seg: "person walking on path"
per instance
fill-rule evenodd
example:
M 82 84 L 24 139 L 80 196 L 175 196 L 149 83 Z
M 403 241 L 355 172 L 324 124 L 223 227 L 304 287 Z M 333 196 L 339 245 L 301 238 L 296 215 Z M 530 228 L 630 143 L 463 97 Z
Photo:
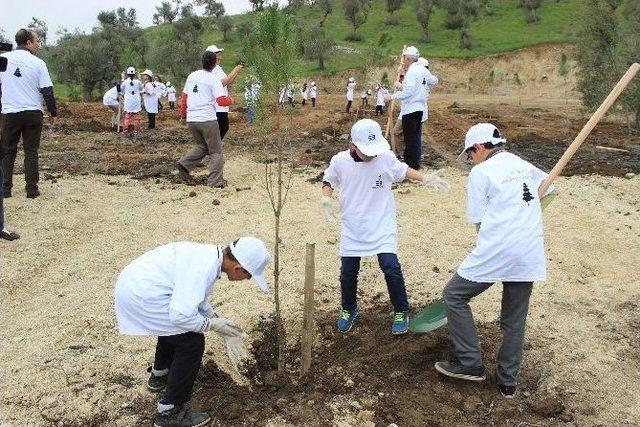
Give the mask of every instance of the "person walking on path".
M 10 229 L 5 227 L 4 208 L 4 199 L 3 188 L 4 187 L 0 186 L 0 239 L 11 241 L 19 239 L 20 235 L 16 232 Z M 2 152 L 0 149 L 0 182 L 4 181 L 3 180 L 3 176 L 2 161 L 4 157 Z M 0 115 L 0 130 L 2 125 L 2 115 Z M 0 133 L 0 147 L 2 144 L 2 136 Z
M 18 48 L 14 51 L 1 54 L 7 61 L 6 71 L 0 72 L 1 112 L 3 116 L 1 132 L 2 136 L 0 149 L 3 153 L 3 193 L 5 198 L 12 196 L 14 166 L 20 138 L 22 135 L 24 154 L 24 166 L 26 197 L 30 198 L 39 197 L 39 150 L 43 121 L 43 102 L 50 114 L 50 124 L 53 128 L 57 122 L 58 113 L 51 79 L 45 62 L 36 56 L 40 45 L 40 40 L 34 31 L 27 29 L 20 29 L 14 38 Z
M 384 113 L 384 108 L 385 104 L 384 97 L 388 92 L 384 86 L 380 84 L 378 84 L 376 88 L 376 107 L 375 114 L 376 116 L 381 115 L 381 117 Z
M 141 74 L 144 80 L 143 93 L 144 106 L 148 117 L 148 129 L 155 130 L 156 126 L 156 116 L 158 113 L 158 107 L 159 103 L 158 96 L 158 92 L 159 88 L 153 79 L 153 74 L 151 70 L 147 69 Z
M 166 89 L 167 94 L 167 98 L 169 105 L 170 109 L 173 110 L 175 109 L 176 95 L 176 91 L 175 87 L 170 83 L 172 82 L 167 82 L 167 91 Z
M 302 86 L 301 91 L 302 104 L 303 106 L 306 105 L 306 102 L 308 98 L 308 86 L 306 82 L 304 82 Z
M 216 65 L 213 71 L 221 82 L 223 87 L 224 97 L 229 97 L 229 92 L 232 85 L 235 80 L 244 67 L 245 66 L 241 63 L 235 66 L 231 72 L 227 75 L 221 67 L 222 53 L 225 50 L 214 45 L 208 47 L 209 51 L 214 52 L 216 56 Z M 228 115 L 229 109 L 229 105 L 220 105 L 216 104 L 216 113 L 220 131 L 220 136 L 223 140 L 229 129 L 229 120 Z
M 396 159 L 377 122 L 370 119 L 361 119 L 352 126 L 350 148 L 333 156 L 323 178 L 321 204 L 328 220 L 336 221 L 331 197 L 335 189 L 340 189 L 340 199 L 342 226 L 339 252 L 341 259 L 340 279 L 341 297 L 341 309 L 337 323 L 338 331 L 345 333 L 351 329 L 358 314 L 357 299 L 357 283 L 361 257 L 377 255 L 380 267 L 383 272 L 394 311 L 392 333 L 396 335 L 407 333 L 409 321 L 409 308 L 404 280 L 397 254 L 397 230 L 395 201 L 391 186 L 406 179 L 422 182 L 439 190 L 447 190 L 450 186 L 436 173 L 425 174 L 412 169 Z
M 347 102 L 346 109 L 346 113 L 349 113 L 353 102 L 356 85 L 354 77 L 350 77 L 347 84 L 346 89 L 346 96 Z
M 311 100 L 312 104 L 312 107 L 315 107 L 316 105 L 317 91 L 317 87 L 315 82 L 312 82 L 309 89 L 309 96 Z
M 268 286 L 263 273 L 271 258 L 263 241 L 247 235 L 225 247 L 207 244 L 188 242 L 169 243 L 146 252 L 126 266 L 120 274 L 115 287 L 115 309 L 119 333 L 127 335 L 157 336 L 154 363 L 148 370 L 150 374 L 146 388 L 156 392 L 165 391 L 157 403 L 156 427 L 198 427 L 210 422 L 210 416 L 203 412 L 188 410 L 185 406 L 189 402 L 205 349 L 205 333 L 212 331 L 217 333 L 225 343 L 229 357 L 237 367 L 246 351 L 243 340 L 244 332 L 231 320 L 217 316 L 209 301 L 215 282 L 225 273 L 230 282 L 253 279 L 263 292 L 267 292 Z
M 546 264 L 543 239 L 542 207 L 555 196 L 551 186 L 542 201 L 538 199 L 538 188 L 548 175 L 519 157 L 506 151 L 502 145 L 507 141 L 493 124 L 481 123 L 471 127 L 466 135 L 463 150 L 457 160 L 468 160 L 475 164 L 468 177 L 467 200 L 467 218 L 469 223 L 477 225 L 478 233 L 476 246 L 459 267 L 444 289 L 443 295 L 446 306 L 449 331 L 457 358 L 453 361 L 440 361 L 435 364 L 435 369 L 444 375 L 465 380 L 480 381 L 485 380 L 485 370 L 478 336 L 469 304 L 470 300 L 488 289 L 496 282 L 503 283 L 500 322 L 503 338 L 497 359 L 497 379 L 500 392 L 505 398 L 513 398 L 516 391 L 518 373 L 522 357 L 526 319 L 533 282 L 546 280 Z
M 154 78 L 156 86 L 156 91 L 158 99 L 158 112 L 162 112 L 162 111 L 164 107 L 162 103 L 162 98 L 164 98 L 167 94 L 167 86 L 163 83 L 163 79 L 159 76 L 157 74 Z
M 403 53 L 403 65 L 407 70 L 402 85 L 402 89 L 396 92 L 392 95 L 385 95 L 385 101 L 394 100 L 401 100 L 401 109 L 403 133 L 405 147 L 404 152 L 404 161 L 411 167 L 415 169 L 420 169 L 421 165 L 422 150 L 421 143 L 421 124 L 426 102 L 426 87 L 427 70 L 422 66 L 418 65 L 419 52 L 414 46 L 408 46 Z
M 103 104 L 112 111 L 111 122 L 111 127 L 117 129 L 118 124 L 119 120 L 118 113 L 120 106 L 120 100 L 121 84 L 116 81 L 113 85 L 103 96 Z
M 141 94 L 143 90 L 143 84 L 136 78 L 136 69 L 132 66 L 127 68 L 126 73 L 127 77 L 121 84 L 121 91 L 124 95 L 124 108 L 125 114 L 123 128 L 125 134 L 136 136 L 140 129 L 140 119 L 139 114 L 142 109 Z M 133 128 L 133 132 L 131 134 L 131 128 Z
M 192 182 L 190 171 L 199 164 L 206 155 L 210 156 L 209 171 L 207 185 L 216 188 L 222 188 L 226 186 L 226 182 L 223 177 L 224 156 L 222 150 L 222 142 L 216 109 L 222 107 L 228 107 L 232 101 L 223 86 L 220 79 L 213 71 L 216 65 L 217 57 L 216 52 L 218 47 L 210 46 L 205 51 L 202 58 L 202 69 L 192 72 L 187 78 L 181 99 L 180 112 L 181 118 L 186 120 L 189 129 L 196 145 L 178 161 L 177 166 L 181 178 L 186 182 Z

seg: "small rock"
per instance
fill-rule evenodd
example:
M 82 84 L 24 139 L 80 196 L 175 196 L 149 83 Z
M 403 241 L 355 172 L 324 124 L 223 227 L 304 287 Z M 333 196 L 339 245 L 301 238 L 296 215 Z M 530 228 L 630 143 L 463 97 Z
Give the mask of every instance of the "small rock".
M 357 401 L 352 401 L 351 403 L 350 401 L 350 406 L 355 409 L 357 410 L 361 410 L 362 409 L 362 405 Z
M 438 273 L 440 272 L 440 269 L 436 266 L 435 265 L 432 269 L 433 272 Z
M 310 136 L 310 133 L 305 131 L 300 134 L 303 136 Z
M 339 139 L 342 141 L 347 141 L 349 139 L 349 135 L 347 134 L 344 134 L 340 135 Z
M 348 387 L 353 387 L 354 385 L 354 381 L 352 379 L 348 378 L 345 382 L 345 386 Z
M 407 194 L 411 193 L 411 189 L 410 188 L 406 188 L 406 189 L 399 190 L 398 193 L 401 194 Z
M 627 173 L 625 174 L 625 178 L 630 179 L 634 178 L 635 176 L 635 174 L 630 172 L 631 173 Z
M 194 191 L 191 191 L 188 196 L 191 197 L 196 197 L 197 195 L 198 194 Z
M 220 205 L 220 201 L 217 199 L 213 199 L 212 204 L 216 206 Z
M 399 370 L 394 370 L 389 376 L 389 378 L 394 379 L 398 378 L 402 376 L 402 372 Z

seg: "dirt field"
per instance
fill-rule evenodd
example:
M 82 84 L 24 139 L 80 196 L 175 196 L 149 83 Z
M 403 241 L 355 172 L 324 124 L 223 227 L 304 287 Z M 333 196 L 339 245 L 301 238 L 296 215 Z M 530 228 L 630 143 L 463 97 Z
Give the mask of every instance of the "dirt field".
M 326 222 L 318 205 L 320 190 L 317 180 L 331 155 L 343 149 L 352 118 L 341 113 L 342 95 L 322 95 L 317 110 L 299 108 L 291 124 L 293 184 L 283 220 L 283 309 L 288 332 L 287 374 L 275 375 L 272 300 L 249 282 L 220 281 L 211 299 L 218 312 L 249 330 L 254 359 L 248 368 L 248 379 L 242 380 L 230 367 L 217 336 L 208 336 L 206 358 L 194 391 L 193 406 L 208 411 L 219 426 L 389 426 L 537 426 L 640 425 L 639 377 L 640 361 L 640 234 L 639 211 L 640 137 L 618 121 L 602 122 L 557 183 L 560 195 L 544 215 L 549 280 L 535 285 L 528 321 L 527 339 L 518 398 L 508 402 L 498 394 L 493 373 L 499 339 L 500 284 L 472 302 L 489 372 L 488 380 L 478 385 L 449 381 L 433 371 L 433 363 L 452 354 L 446 328 L 424 335 L 391 336 L 391 311 L 382 275 L 373 259 L 363 264 L 359 294 L 363 312 L 351 334 L 339 335 L 334 326 L 339 302 L 337 245 L 339 228 Z M 14 197 L 6 200 L 7 222 L 24 235 L 14 243 L 2 242 L 1 426 L 151 426 L 157 396 L 145 390 L 146 368 L 153 358 L 154 339 L 119 336 L 113 309 L 113 279 L 124 266 L 142 252 L 168 241 L 190 240 L 225 244 L 241 234 L 256 234 L 273 245 L 272 216 L 263 183 L 264 144 L 237 113 L 225 143 L 227 189 L 219 190 L 179 183 L 173 164 L 192 144 L 187 130 L 177 124 L 175 112 L 162 113 L 157 130 L 130 141 L 104 127 L 109 117 L 99 104 L 64 104 L 60 129 L 44 135 L 41 151 L 41 198 L 27 200 L 22 191 L 23 175 L 18 167 Z M 450 92 L 433 96 L 427 137 L 426 164 L 443 169 L 453 188 L 450 194 L 437 194 L 416 184 L 400 184 L 396 190 L 399 220 L 400 254 L 413 313 L 440 296 L 444 284 L 473 245 L 475 232 L 465 224 L 466 169 L 452 163 L 469 124 L 489 120 L 500 127 L 514 151 L 548 171 L 586 120 L 575 99 L 566 101 L 546 94 L 544 105 L 535 97 L 481 95 Z M 310 376 L 298 379 L 299 336 L 302 320 L 304 244 L 316 242 L 316 341 Z M 205 168 L 196 172 L 203 183 Z

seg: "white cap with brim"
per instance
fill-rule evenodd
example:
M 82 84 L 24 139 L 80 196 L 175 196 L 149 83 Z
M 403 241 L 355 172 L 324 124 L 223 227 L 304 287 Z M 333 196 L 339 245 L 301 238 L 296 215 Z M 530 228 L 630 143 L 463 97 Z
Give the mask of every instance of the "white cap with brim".
M 222 48 L 220 48 L 215 45 L 211 45 L 207 47 L 205 51 L 208 52 L 216 53 L 224 51 L 224 49 Z
M 480 123 L 471 127 L 466 134 L 465 139 L 464 148 L 456 160 L 464 163 L 467 159 L 467 154 L 465 151 L 476 144 L 483 144 L 488 142 L 496 145 L 500 143 L 505 143 L 506 139 L 502 137 L 501 133 L 495 125 L 488 123 Z
M 429 67 L 429 63 L 427 59 L 423 57 L 419 57 L 417 62 L 419 66 L 420 65 L 423 66 L 427 68 Z
M 134 67 L 132 66 L 127 68 L 126 73 L 128 75 L 135 74 L 136 72 Z
M 361 119 L 355 123 L 351 129 L 351 138 L 352 142 L 364 155 L 372 157 L 382 154 L 390 150 L 390 146 L 388 142 L 382 134 L 381 128 L 378 122 L 370 119 Z
M 271 258 L 265 244 L 261 240 L 251 236 L 239 238 L 236 242 L 229 245 L 233 255 L 238 261 L 242 267 L 250 273 L 260 289 L 264 292 L 268 292 L 268 284 L 264 276 L 264 271 Z
M 142 72 L 142 75 L 146 75 L 150 77 L 153 77 L 153 72 L 151 70 L 147 69 Z
M 413 46 L 409 46 L 405 48 L 402 54 L 402 55 L 416 57 L 420 57 L 419 52 L 417 48 Z
M 354 77 L 350 77 L 348 81 L 350 82 L 354 82 L 355 81 Z

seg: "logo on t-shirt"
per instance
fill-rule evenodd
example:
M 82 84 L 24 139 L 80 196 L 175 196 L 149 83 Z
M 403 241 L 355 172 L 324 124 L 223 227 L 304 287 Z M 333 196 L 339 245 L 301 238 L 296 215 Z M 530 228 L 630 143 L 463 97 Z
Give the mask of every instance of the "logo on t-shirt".
M 523 183 L 523 199 L 528 205 L 530 201 L 534 199 L 526 183 Z
M 197 93 L 198 92 L 198 88 L 197 84 L 195 85 L 194 85 L 193 89 L 193 93 Z
M 380 174 L 375 182 L 375 184 L 372 188 L 372 189 L 376 189 L 383 188 L 383 182 L 382 177 Z
M 14 76 L 18 77 L 22 77 L 21 71 L 20 70 L 18 66 L 13 74 Z

